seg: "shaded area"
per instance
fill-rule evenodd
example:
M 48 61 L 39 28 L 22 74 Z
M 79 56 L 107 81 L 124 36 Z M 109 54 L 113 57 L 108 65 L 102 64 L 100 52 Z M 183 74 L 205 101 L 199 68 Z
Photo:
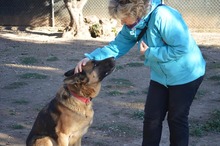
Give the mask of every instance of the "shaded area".
M 50 0 L 9 0 L 1 0 L 0 3 L 0 25 L 10 25 L 29 26 L 49 26 L 50 22 L 50 10 L 51 12 Z

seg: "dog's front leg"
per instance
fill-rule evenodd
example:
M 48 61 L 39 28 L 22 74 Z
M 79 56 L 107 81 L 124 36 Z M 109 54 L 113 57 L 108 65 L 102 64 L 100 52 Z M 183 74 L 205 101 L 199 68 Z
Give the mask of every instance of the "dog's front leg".
M 80 138 L 75 142 L 76 143 L 71 146 L 81 146 L 81 138 Z
M 62 133 L 58 133 L 58 137 L 57 142 L 58 142 L 58 146 L 68 146 L 69 142 L 68 140 L 69 138 L 66 134 Z

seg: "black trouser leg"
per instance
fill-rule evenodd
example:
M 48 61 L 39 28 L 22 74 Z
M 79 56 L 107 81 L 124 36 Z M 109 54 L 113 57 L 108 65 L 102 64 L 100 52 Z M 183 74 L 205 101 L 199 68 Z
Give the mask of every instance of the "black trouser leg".
M 156 82 L 152 81 L 150 81 L 150 85 L 149 87 L 148 94 L 145 106 L 144 126 L 143 129 L 143 139 L 142 146 L 159 146 L 160 141 L 161 137 L 162 127 L 162 123 L 165 117 L 167 110 L 168 96 L 168 92 L 167 87 L 164 86 Z
M 189 133 L 188 118 L 190 107 L 198 89 L 202 81 L 203 77 L 200 78 L 192 82 L 182 85 L 174 86 L 170 86 L 168 87 L 169 91 L 169 97 L 168 116 L 168 122 L 170 133 L 170 145 L 173 146 L 188 146 L 189 137 Z

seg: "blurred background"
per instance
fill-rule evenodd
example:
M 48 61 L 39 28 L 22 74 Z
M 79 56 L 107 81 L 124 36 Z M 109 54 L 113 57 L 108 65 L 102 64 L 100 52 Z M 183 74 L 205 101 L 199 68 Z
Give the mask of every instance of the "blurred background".
M 66 8 L 63 0 L 0 0 L 0 25 L 5 26 L 20 26 L 51 27 L 64 27 L 68 25 L 70 21 L 70 17 Z M 186 0 L 182 1 L 178 0 L 163 0 L 164 3 L 171 6 L 180 11 L 191 30 L 192 29 L 198 31 L 220 31 L 220 0 Z M 94 15 L 101 19 L 104 18 L 109 18 L 107 7 L 108 3 L 108 0 L 88 0 L 83 10 L 84 17 Z

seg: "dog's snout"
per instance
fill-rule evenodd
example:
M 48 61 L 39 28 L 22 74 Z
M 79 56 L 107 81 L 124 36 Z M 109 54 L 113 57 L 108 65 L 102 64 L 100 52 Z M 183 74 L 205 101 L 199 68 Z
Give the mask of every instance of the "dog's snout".
M 101 65 L 102 66 L 110 67 L 114 67 L 115 65 L 115 61 L 114 57 L 110 57 L 112 58 L 108 58 L 103 60 L 94 60 L 92 61 L 94 65 L 94 67 L 97 67 Z
M 101 81 L 107 76 L 112 73 L 115 68 L 115 60 L 112 56 L 111 58 L 109 58 L 102 60 L 98 60 L 100 61 L 93 60 L 93 69 L 96 70 L 98 75 L 99 81 Z
M 108 64 L 110 67 L 114 67 L 115 65 L 115 61 L 114 57 L 110 57 L 112 58 L 109 58 L 106 60 Z

